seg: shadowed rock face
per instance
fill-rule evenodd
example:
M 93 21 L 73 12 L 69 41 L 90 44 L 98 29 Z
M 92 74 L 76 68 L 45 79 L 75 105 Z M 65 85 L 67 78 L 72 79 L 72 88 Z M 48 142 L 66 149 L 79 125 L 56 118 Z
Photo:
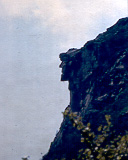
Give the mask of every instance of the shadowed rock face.
M 71 49 L 67 52 L 66 53 L 62 53 L 60 54 L 60 58 L 62 62 L 60 65 L 60 69 L 61 67 L 62 69 L 61 81 L 68 81 L 70 79 L 71 75 L 70 75 L 73 69 L 73 68 L 75 61 L 73 61 L 73 57 L 75 56 L 74 52 L 75 53 L 76 50 L 77 52 L 77 49 L 73 49 L 75 48 Z
M 111 115 L 112 119 L 112 124 L 114 125 L 113 130 L 116 130 L 117 135 L 118 133 L 124 134 L 127 129 L 128 131 L 128 66 L 128 18 L 123 18 L 118 21 L 115 25 L 107 29 L 107 31 L 97 36 L 95 40 L 89 41 L 80 49 L 70 49 L 65 53 L 60 53 L 60 59 L 62 62 L 60 66 L 62 69 L 61 81 L 69 81 L 70 99 L 70 103 L 68 107 L 71 111 L 78 112 L 83 119 L 83 121 L 86 125 L 90 121 L 92 128 L 92 130 L 96 132 L 97 127 L 101 124 L 105 124 L 104 116 L 107 114 Z M 64 158 L 64 157 L 70 160 L 76 157 L 77 153 L 76 151 L 81 148 L 80 139 L 80 133 L 73 128 L 69 120 L 66 117 L 63 121 L 59 132 L 52 143 L 50 148 L 48 154 L 43 157 L 43 160 L 51 160 Z

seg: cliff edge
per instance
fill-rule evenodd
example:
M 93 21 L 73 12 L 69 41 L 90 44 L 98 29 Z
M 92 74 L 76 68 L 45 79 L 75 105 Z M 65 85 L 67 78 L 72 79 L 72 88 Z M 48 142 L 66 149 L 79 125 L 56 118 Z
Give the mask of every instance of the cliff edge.
M 60 60 L 63 62 L 59 65 L 62 69 L 61 81 L 69 81 L 70 99 L 70 103 L 68 107 L 71 111 L 76 112 L 82 117 L 84 124 L 91 122 L 92 130 L 96 131 L 98 126 L 105 123 L 104 115 L 111 115 L 112 119 L 113 128 L 116 132 L 116 134 L 125 134 L 125 131 L 128 130 L 128 66 L 128 18 L 124 18 L 119 20 L 116 24 L 109 28 L 104 33 L 100 34 L 93 40 L 88 42 L 80 49 L 76 49 L 74 48 L 69 50 L 65 53 L 60 53 Z M 72 127 L 71 123 L 68 118 L 64 118 L 59 131 L 51 145 L 48 153 L 41 159 L 46 160 L 52 160 L 66 158 L 67 160 L 71 160 L 77 156 L 77 152 L 81 147 L 80 138 L 80 134 L 77 130 Z

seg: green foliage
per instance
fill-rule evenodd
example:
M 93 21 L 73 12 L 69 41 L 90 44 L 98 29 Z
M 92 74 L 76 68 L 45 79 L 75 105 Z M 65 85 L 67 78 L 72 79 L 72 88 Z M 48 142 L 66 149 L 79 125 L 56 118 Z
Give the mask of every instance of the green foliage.
M 111 116 L 109 115 L 105 115 L 105 117 L 107 125 L 104 126 L 100 125 L 97 130 L 99 134 L 97 135 L 93 132 L 91 130 L 91 124 L 89 123 L 85 126 L 82 121 L 82 118 L 78 116 L 77 112 L 74 113 L 66 109 L 64 113 L 63 112 L 64 117 L 68 117 L 72 123 L 73 127 L 80 131 L 81 135 L 81 143 L 85 144 L 85 148 L 83 148 L 78 151 L 78 155 L 77 159 L 80 160 L 124 160 L 128 159 L 128 135 L 121 136 L 119 135 L 115 137 L 115 134 L 111 130 L 112 125 L 110 119 L 111 121 Z M 75 160 L 74 158 L 73 160 Z

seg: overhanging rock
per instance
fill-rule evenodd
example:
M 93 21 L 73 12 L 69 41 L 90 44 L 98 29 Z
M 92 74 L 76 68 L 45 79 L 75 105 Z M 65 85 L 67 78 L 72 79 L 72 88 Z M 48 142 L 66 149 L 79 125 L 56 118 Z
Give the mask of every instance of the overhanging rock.
M 119 20 L 116 24 L 109 28 L 104 33 L 100 34 L 93 40 L 88 42 L 80 49 L 76 49 L 74 48 L 69 50 L 65 53 L 60 54 L 60 58 L 62 62 L 60 66 L 62 68 L 62 72 L 61 81 L 69 81 L 70 99 L 70 103 L 68 108 L 74 112 L 78 112 L 78 113 L 83 119 L 84 124 L 91 122 L 92 130 L 96 131 L 97 127 L 101 124 L 104 124 L 105 122 L 104 116 L 107 114 L 111 115 L 112 119 L 112 123 L 117 134 L 124 134 L 127 129 L 128 131 L 128 66 L 128 18 L 124 18 Z M 80 133 L 72 127 L 71 122 L 66 118 L 64 118 L 59 131 L 54 140 L 51 144 L 49 151 L 43 158 L 43 160 L 52 160 L 66 158 L 67 160 L 71 160 L 77 156 L 77 150 L 81 148 L 80 137 Z

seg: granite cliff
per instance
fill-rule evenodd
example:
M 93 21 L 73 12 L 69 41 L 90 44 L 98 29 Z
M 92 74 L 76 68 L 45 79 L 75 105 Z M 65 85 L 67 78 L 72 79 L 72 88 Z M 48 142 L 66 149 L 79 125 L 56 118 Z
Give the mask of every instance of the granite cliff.
M 70 99 L 70 103 L 67 108 L 77 113 L 82 117 L 84 124 L 90 122 L 92 126 L 92 130 L 96 131 L 98 126 L 105 123 L 104 117 L 106 114 L 111 115 L 112 118 L 113 130 L 117 131 L 114 134 L 125 134 L 125 131 L 128 130 L 128 66 L 128 18 L 124 18 L 119 20 L 116 24 L 109 28 L 104 33 L 100 34 L 93 40 L 89 41 L 80 49 L 70 49 L 65 53 L 60 53 L 60 59 L 62 62 L 59 67 L 62 68 L 62 72 L 61 81 L 69 81 Z M 66 158 L 67 160 L 71 160 L 76 157 L 77 153 L 76 151 L 81 148 L 80 137 L 80 133 L 76 129 L 72 127 L 71 123 L 68 118 L 64 118 L 59 131 L 56 136 L 54 140 L 51 144 L 50 148 L 48 152 L 43 158 L 43 160 L 52 160 Z

